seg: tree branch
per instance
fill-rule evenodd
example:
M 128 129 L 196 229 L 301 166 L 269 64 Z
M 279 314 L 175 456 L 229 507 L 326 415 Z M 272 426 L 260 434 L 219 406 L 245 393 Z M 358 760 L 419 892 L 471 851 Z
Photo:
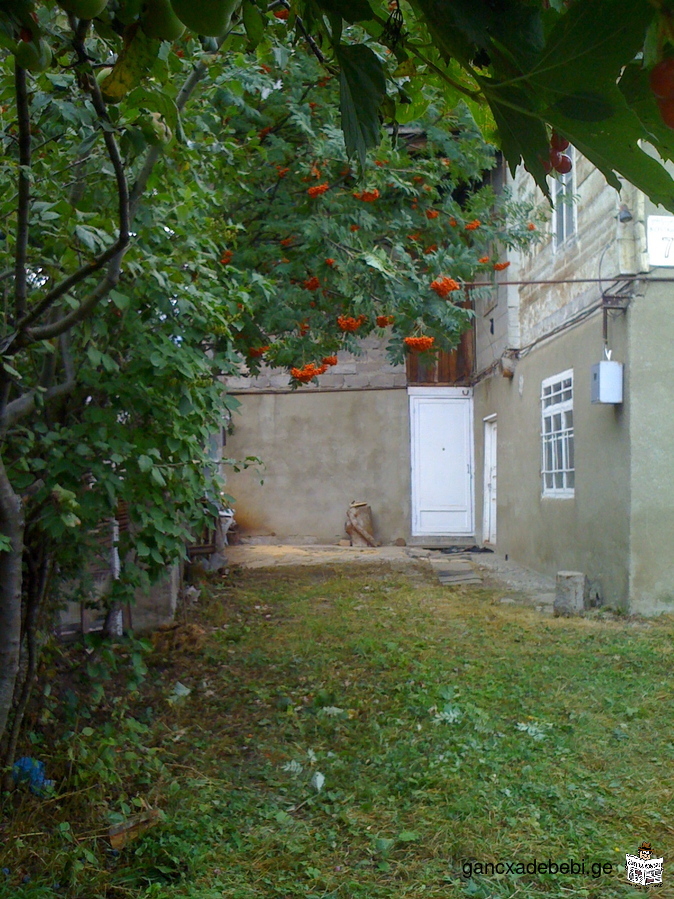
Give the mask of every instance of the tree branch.
M 61 335 L 87 317 L 97 304 L 117 283 L 121 266 L 121 261 L 130 239 L 130 216 L 129 193 L 124 166 L 98 83 L 92 75 L 88 77 L 93 106 L 103 126 L 102 130 L 104 142 L 114 172 L 117 185 L 119 226 L 117 239 L 114 244 L 94 260 L 60 282 L 26 315 L 20 320 L 18 328 L 22 333 L 17 342 L 19 346 Z M 76 309 L 55 322 L 38 328 L 30 329 L 30 325 L 35 321 L 61 297 L 92 274 L 107 265 L 108 269 L 106 276 Z
M 0 437 L 4 436 L 7 430 L 23 418 L 33 412 L 36 406 L 36 398 L 39 391 L 33 390 L 21 396 L 7 404 L 4 414 L 0 420 Z M 66 396 L 73 391 L 76 379 L 72 378 L 45 391 L 40 391 L 44 402 L 48 403 L 55 399 Z
M 19 138 L 18 142 L 19 154 L 18 196 L 15 257 L 15 316 L 17 320 L 25 313 L 27 293 L 27 256 L 29 232 L 30 192 L 30 180 L 26 170 L 31 166 L 30 110 L 28 96 L 25 69 L 17 65 L 15 69 L 15 85 Z
M 126 240 L 121 240 L 121 235 L 115 243 L 91 262 L 85 265 L 59 283 L 40 300 L 18 323 L 18 329 L 25 332 L 29 329 L 30 325 L 35 321 L 61 297 L 92 274 L 100 270 L 111 260 L 123 251 L 128 243 L 128 232 Z M 18 345 L 24 345 L 33 340 L 23 341 L 19 340 Z M 28 333 L 34 340 L 35 330 Z
M 149 150 L 142 168 L 131 191 L 129 204 L 131 221 L 135 216 L 139 201 L 145 191 L 147 183 L 155 165 L 161 154 L 161 146 L 155 146 Z M 199 82 L 207 72 L 207 66 L 200 61 L 193 69 L 176 98 L 176 107 L 179 113 L 181 112 Z

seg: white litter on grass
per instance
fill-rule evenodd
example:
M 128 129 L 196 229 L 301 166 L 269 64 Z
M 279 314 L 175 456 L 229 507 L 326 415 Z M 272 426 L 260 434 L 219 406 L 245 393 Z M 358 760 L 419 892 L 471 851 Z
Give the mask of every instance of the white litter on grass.
M 317 771 L 313 776 L 311 780 L 311 785 L 315 788 L 317 792 L 321 791 L 325 782 L 325 778 L 323 774 Z
M 180 682 L 177 682 L 168 698 L 169 704 L 174 704 L 183 700 L 191 694 L 192 690 Z
M 328 717 L 337 717 L 342 716 L 347 714 L 343 709 L 338 707 L 332 706 L 328 706 L 320 709 L 318 714 L 322 714 Z

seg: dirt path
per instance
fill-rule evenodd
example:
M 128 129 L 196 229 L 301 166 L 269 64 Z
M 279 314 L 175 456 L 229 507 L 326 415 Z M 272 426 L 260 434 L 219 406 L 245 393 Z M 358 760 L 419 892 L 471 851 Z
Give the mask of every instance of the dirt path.
M 494 553 L 469 553 L 447 554 L 440 551 L 407 546 L 364 547 L 331 545 L 252 545 L 243 544 L 226 547 L 227 564 L 253 569 L 281 566 L 359 565 L 389 565 L 394 571 L 432 570 L 444 586 L 483 586 L 503 591 L 501 602 L 534 606 L 541 612 L 551 613 L 554 600 L 555 580 L 508 561 Z

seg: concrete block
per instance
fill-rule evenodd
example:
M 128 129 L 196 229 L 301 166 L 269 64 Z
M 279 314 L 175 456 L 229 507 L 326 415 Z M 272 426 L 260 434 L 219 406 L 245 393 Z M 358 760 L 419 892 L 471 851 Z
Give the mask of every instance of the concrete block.
M 175 614 L 182 577 L 181 564 L 175 564 L 168 569 L 167 574 L 146 593 L 140 590 L 136 592 L 135 603 L 131 611 L 134 631 L 141 633 L 150 632 L 172 621 Z
M 358 374 L 354 375 L 347 375 L 344 379 L 344 386 L 352 388 L 359 387 L 365 387 L 370 386 L 370 377 L 365 374 Z
M 588 585 L 585 573 L 573 571 L 558 571 L 556 577 L 556 591 L 554 605 L 554 616 L 570 616 L 582 614 L 588 607 Z
M 394 375 L 386 373 L 380 373 L 372 375 L 370 381 L 371 386 L 383 388 L 394 386 Z

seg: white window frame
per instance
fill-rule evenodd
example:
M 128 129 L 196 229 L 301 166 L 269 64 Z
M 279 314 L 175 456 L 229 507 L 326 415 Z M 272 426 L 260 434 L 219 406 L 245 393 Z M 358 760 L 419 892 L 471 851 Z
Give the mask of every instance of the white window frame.
M 575 197 L 576 191 L 576 155 L 572 146 L 564 153 L 570 156 L 573 166 L 570 172 L 564 175 L 558 175 L 552 179 L 552 188 L 551 193 L 554 206 L 552 213 L 552 222 L 553 244 L 555 251 L 574 238 L 577 231 L 577 206 Z
M 541 480 L 543 497 L 562 498 L 573 498 L 575 494 L 575 467 L 573 405 L 573 368 L 542 380 L 541 389 Z

